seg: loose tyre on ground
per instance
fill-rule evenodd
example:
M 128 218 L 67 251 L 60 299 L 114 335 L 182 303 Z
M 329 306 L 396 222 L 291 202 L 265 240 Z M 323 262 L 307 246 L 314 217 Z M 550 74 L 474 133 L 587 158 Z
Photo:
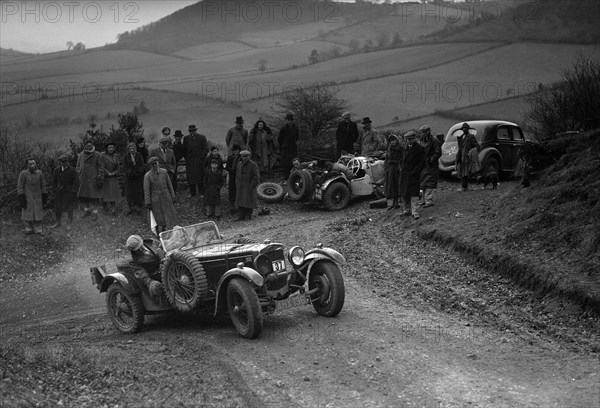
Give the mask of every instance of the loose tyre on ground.
M 265 182 L 257 185 L 257 194 L 260 199 L 264 201 L 269 203 L 273 203 L 278 202 L 282 200 L 285 194 L 284 188 L 280 185 L 276 183 L 270 182 Z
M 312 176 L 310 172 L 304 169 L 298 170 L 293 170 L 288 179 L 288 186 L 287 191 L 289 198 L 293 201 L 298 201 L 311 198 L 313 191 L 313 183 Z
M 334 182 L 327 186 L 327 187 L 323 193 L 322 199 L 324 207 L 328 210 L 333 211 L 337 211 L 342 209 L 346 207 L 350 201 L 351 195 L 350 191 L 347 185 L 342 182 Z
M 237 331 L 242 337 L 251 339 L 259 337 L 261 333 L 263 325 L 263 317 L 258 297 L 254 289 L 247 281 L 238 278 L 234 278 L 228 283 L 227 290 L 227 306 L 230 317 Z
M 345 287 L 343 277 L 337 265 L 330 261 L 319 261 L 313 267 L 310 272 L 308 285 L 310 290 L 317 288 L 321 288 L 312 298 L 312 303 L 314 308 L 320 315 L 328 317 L 334 317 L 342 310 L 345 298 Z
M 138 296 L 126 293 L 122 286 L 117 283 L 113 283 L 107 290 L 106 300 L 109 317 L 117 329 L 124 333 L 129 334 L 137 332 L 143 326 L 144 318 L 144 308 L 140 297 Z
M 165 294 L 172 306 L 176 309 L 183 312 L 189 312 L 197 308 L 207 297 L 207 278 L 201 263 L 191 254 L 183 252 L 175 252 L 168 257 L 164 265 L 162 273 L 162 281 Z

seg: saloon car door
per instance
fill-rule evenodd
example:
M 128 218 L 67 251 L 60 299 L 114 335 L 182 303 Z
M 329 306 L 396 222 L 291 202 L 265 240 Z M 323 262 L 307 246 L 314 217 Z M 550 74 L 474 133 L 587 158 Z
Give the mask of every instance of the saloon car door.
M 496 134 L 496 141 L 495 145 L 501 155 L 502 159 L 502 170 L 507 171 L 513 170 L 517 162 L 516 157 L 517 157 L 516 152 L 517 147 L 516 143 L 512 137 L 512 133 L 509 127 L 504 125 L 500 125 L 497 129 Z

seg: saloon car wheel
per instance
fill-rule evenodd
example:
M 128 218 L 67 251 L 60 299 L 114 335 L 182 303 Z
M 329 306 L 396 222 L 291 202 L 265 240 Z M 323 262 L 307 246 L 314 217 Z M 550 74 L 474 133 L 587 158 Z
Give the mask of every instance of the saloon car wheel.
M 144 319 L 144 308 L 140 297 L 126 293 L 122 286 L 118 283 L 114 283 L 108 288 L 106 297 L 108 313 L 111 320 L 116 328 L 122 332 L 128 334 L 134 333 L 140 330 L 143 325 Z
M 279 202 L 284 198 L 285 194 L 285 190 L 280 184 L 271 182 L 265 182 L 257 185 L 257 196 L 263 201 L 271 203 Z
M 165 294 L 171 305 L 177 310 L 184 312 L 189 312 L 197 308 L 207 297 L 207 281 L 205 272 L 200 261 L 191 254 L 177 251 L 170 255 L 164 265 L 162 272 L 162 281 Z
M 291 201 L 299 201 L 303 199 L 307 199 L 311 198 L 313 191 L 313 184 L 312 175 L 307 170 L 303 169 L 299 169 L 292 171 L 288 179 L 287 186 L 287 193 Z
M 348 204 L 351 196 L 350 191 L 347 185 L 341 182 L 333 182 L 327 187 L 323 193 L 323 197 L 322 199 L 324 207 L 328 210 L 333 211 L 337 211 L 345 208 Z
M 340 313 L 343 307 L 345 298 L 345 287 L 343 277 L 338 267 L 335 263 L 327 261 L 320 261 L 315 264 L 311 270 L 308 283 L 309 290 L 319 289 L 311 298 L 313 306 L 320 315 L 328 317 L 333 317 Z
M 256 338 L 260 336 L 263 325 L 263 318 L 257 294 L 251 285 L 245 280 L 233 278 L 228 284 L 227 289 L 227 304 L 230 317 L 238 333 L 245 338 Z
M 495 173 L 499 176 L 500 176 L 500 169 L 498 160 L 495 158 L 491 157 L 487 159 L 486 159 L 482 167 L 482 174 Z

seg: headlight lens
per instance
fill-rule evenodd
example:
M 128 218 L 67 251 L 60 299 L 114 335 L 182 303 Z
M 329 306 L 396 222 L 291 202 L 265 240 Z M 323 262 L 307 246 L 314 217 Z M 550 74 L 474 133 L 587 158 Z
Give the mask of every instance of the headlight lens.
M 304 250 L 300 247 L 299 246 L 295 246 L 290 249 L 288 257 L 290 262 L 294 267 L 298 267 L 301 266 L 304 261 L 305 254 Z
M 266 254 L 263 254 L 259 255 L 255 258 L 254 263 L 256 269 L 261 275 L 265 276 L 272 272 L 272 264 L 270 260 L 267 256 Z

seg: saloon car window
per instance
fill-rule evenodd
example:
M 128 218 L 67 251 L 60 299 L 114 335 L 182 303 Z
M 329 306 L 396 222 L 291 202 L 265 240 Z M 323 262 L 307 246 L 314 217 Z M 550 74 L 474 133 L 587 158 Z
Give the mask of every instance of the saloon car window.
M 503 140 L 509 140 L 510 138 L 510 133 L 508 128 L 506 127 L 498 127 L 497 132 L 497 138 Z

